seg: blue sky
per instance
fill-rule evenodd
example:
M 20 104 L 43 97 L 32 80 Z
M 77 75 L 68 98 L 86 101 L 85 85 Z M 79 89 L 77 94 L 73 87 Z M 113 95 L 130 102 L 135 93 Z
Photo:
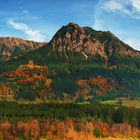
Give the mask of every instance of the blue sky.
M 69 23 L 70 22 L 74 22 L 82 26 L 89 26 L 97 30 L 111 31 L 113 33 L 125 42 L 130 45 L 136 49 L 140 50 L 140 0 L 0 0 L 0 36 L 10 36 L 17 37 L 30 40 L 41 41 L 49 41 L 60 27 Z

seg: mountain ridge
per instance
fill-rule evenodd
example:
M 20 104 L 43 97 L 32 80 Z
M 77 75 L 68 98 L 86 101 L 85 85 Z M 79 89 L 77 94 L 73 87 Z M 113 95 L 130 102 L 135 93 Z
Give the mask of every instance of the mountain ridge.
M 22 55 L 30 51 L 35 50 L 41 47 L 47 43 L 43 42 L 45 43 L 41 42 L 38 42 L 26 40 L 20 38 L 12 37 L 0 37 L 0 59 L 4 61 L 6 61 L 10 59 L 12 57 L 18 58 L 17 57 Z
M 110 47 L 110 51 L 113 51 L 108 55 L 112 55 L 111 53 L 115 50 L 118 54 L 122 55 L 135 56 L 140 56 L 140 51 L 135 50 L 131 47 L 123 42 L 113 34 L 113 33 L 109 31 L 105 32 L 103 31 L 97 31 L 89 27 L 81 27 L 78 25 L 74 23 L 69 23 L 68 25 L 64 26 L 62 26 L 54 36 L 50 42 L 51 42 L 54 50 L 64 51 L 68 50 L 77 52 L 81 51 L 87 54 L 93 54 L 95 55 L 97 53 L 106 58 L 107 54 L 107 50 L 106 49 Z
M 54 51 L 58 51 L 58 53 L 62 53 L 62 55 L 65 55 L 69 62 L 71 61 L 70 58 L 69 54 L 72 53 L 81 53 L 86 59 L 91 55 L 95 56 L 98 55 L 102 57 L 106 62 L 106 66 L 113 67 L 115 66 L 116 67 L 115 61 L 116 57 L 120 57 L 118 56 L 125 57 L 140 57 L 140 51 L 138 51 L 126 44 L 113 34 L 112 32 L 108 31 L 107 32 L 103 31 L 97 31 L 89 27 L 81 27 L 78 25 L 74 23 L 69 23 L 68 25 L 64 26 L 57 31 L 50 42 Z

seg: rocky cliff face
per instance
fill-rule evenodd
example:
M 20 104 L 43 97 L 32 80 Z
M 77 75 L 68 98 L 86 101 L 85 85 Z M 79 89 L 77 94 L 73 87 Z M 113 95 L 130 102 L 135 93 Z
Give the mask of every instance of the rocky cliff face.
M 75 24 L 71 23 L 66 26 L 63 26 L 56 34 L 53 38 L 52 41 L 53 50 L 57 50 L 65 53 L 65 52 L 69 51 L 76 52 L 80 52 L 87 58 L 89 54 L 95 55 L 96 54 L 100 54 L 101 56 L 106 58 L 106 55 L 104 49 L 104 45 L 103 45 L 95 38 L 91 37 L 91 35 L 87 35 L 84 28 L 82 28 Z
M 15 57 L 15 58 L 24 54 L 27 52 L 37 49 L 41 47 L 47 43 L 43 43 L 31 41 L 27 41 L 22 39 L 10 37 L 0 37 L 0 61 L 6 61 L 10 59 L 11 58 Z
M 88 58 L 88 55 L 93 55 L 97 54 L 106 59 L 107 60 L 109 60 L 114 54 L 126 56 L 140 56 L 140 52 L 133 49 L 131 47 L 124 43 L 115 36 L 115 35 L 108 31 L 109 32 L 96 31 L 91 28 L 87 27 L 81 27 L 76 24 L 72 23 L 67 24 L 69 25 L 64 26 L 56 33 L 51 41 L 53 48 L 53 50 L 55 50 L 65 53 L 63 54 L 67 54 L 68 51 L 74 52 L 78 52 L 82 53 L 85 57 L 86 58 Z

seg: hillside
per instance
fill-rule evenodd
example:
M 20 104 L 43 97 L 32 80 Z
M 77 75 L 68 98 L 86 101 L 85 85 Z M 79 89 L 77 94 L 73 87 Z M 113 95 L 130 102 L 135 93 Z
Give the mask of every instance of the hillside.
M 47 76 L 47 72 L 48 68 L 44 66 L 35 65 L 32 60 L 31 62 L 31 59 L 27 65 L 20 65 L 20 66 L 17 70 L 9 72 L 4 73 L 0 75 L 1 80 L 0 87 L 0 94 L 13 95 L 14 95 L 15 99 L 22 99 L 20 98 L 26 99 L 33 100 L 38 97 L 39 98 L 45 98 L 46 95 L 47 97 L 47 91 L 49 94 L 49 91 L 51 83 L 51 78 L 50 80 Z
M 17 58 L 30 51 L 35 50 L 41 47 L 47 43 L 43 43 L 31 41 L 24 40 L 19 38 L 9 37 L 0 37 L 0 61 L 7 61 L 12 58 Z
M 96 31 L 88 27 L 81 27 L 74 23 L 70 23 L 58 30 L 50 42 L 42 47 L 36 50 L 27 53 L 20 57 L 11 59 L 5 63 L 0 63 L 0 73 L 14 71 L 20 67 L 20 65 L 26 65 L 29 60 L 33 60 L 36 65 L 43 65 L 48 67 L 48 75 L 52 80 L 51 89 L 51 93 L 61 99 L 67 98 L 67 100 L 82 101 L 86 100 L 89 101 L 101 100 L 112 99 L 120 97 L 127 97 L 131 98 L 139 97 L 140 95 L 140 52 L 135 50 L 123 42 L 110 32 L 106 32 Z

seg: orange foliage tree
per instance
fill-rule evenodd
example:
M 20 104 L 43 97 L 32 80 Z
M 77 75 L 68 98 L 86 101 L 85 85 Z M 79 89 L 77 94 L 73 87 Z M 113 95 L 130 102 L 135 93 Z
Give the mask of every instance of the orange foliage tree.
M 30 65 L 28 64 L 26 65 L 22 65 L 15 71 L 3 73 L 1 77 L 7 78 L 10 82 L 10 86 L 12 87 L 14 94 L 15 92 L 15 98 L 16 96 L 18 100 L 18 97 L 28 98 L 28 92 L 33 98 L 31 99 L 34 99 L 34 97 L 42 98 L 46 97 L 46 95 L 50 92 L 51 88 L 51 84 L 52 80 L 48 78 L 48 68 L 44 66 L 34 65 L 35 64 Z M 11 92 L 10 88 L 7 83 L 0 83 L 0 94 L 5 93 L 7 94 L 11 93 Z
M 21 138 L 27 140 L 33 139 L 37 140 L 44 136 L 45 139 L 70 140 L 93 140 L 97 138 L 95 137 L 105 137 L 109 136 L 118 137 L 118 136 L 123 139 L 124 136 L 127 136 L 134 137 L 136 140 L 140 133 L 140 130 L 131 126 L 131 125 L 126 123 L 120 124 L 114 124 L 110 125 L 101 121 L 92 121 L 69 119 L 61 121 L 59 120 L 43 120 L 45 121 L 33 119 L 30 119 L 25 121 L 20 121 L 16 123 L 11 122 L 7 121 L 0 122 L 0 135 L 1 133 L 0 139 L 1 137 L 5 140 L 17 140 Z
M 8 86 L 8 83 L 4 82 L 2 83 L 0 83 L 0 94 L 11 94 L 12 93 L 12 89 L 11 91 L 9 84 Z
M 82 80 L 84 79 L 80 80 L 77 80 L 76 83 L 78 85 L 78 89 L 76 91 L 76 95 L 78 96 L 83 95 L 83 96 L 87 95 L 91 93 L 93 94 L 93 93 L 97 95 L 103 95 L 109 91 L 110 91 L 114 88 L 113 86 L 113 82 L 111 83 L 108 82 L 105 78 L 101 76 L 96 76 L 98 77 L 93 77 L 87 80 Z
M 100 76 L 96 77 L 92 77 L 90 80 L 90 84 L 95 87 L 97 87 L 97 90 L 96 88 L 95 92 L 97 95 L 102 95 L 109 91 L 111 91 L 113 88 L 114 87 L 110 84 L 108 82 L 104 77 Z

